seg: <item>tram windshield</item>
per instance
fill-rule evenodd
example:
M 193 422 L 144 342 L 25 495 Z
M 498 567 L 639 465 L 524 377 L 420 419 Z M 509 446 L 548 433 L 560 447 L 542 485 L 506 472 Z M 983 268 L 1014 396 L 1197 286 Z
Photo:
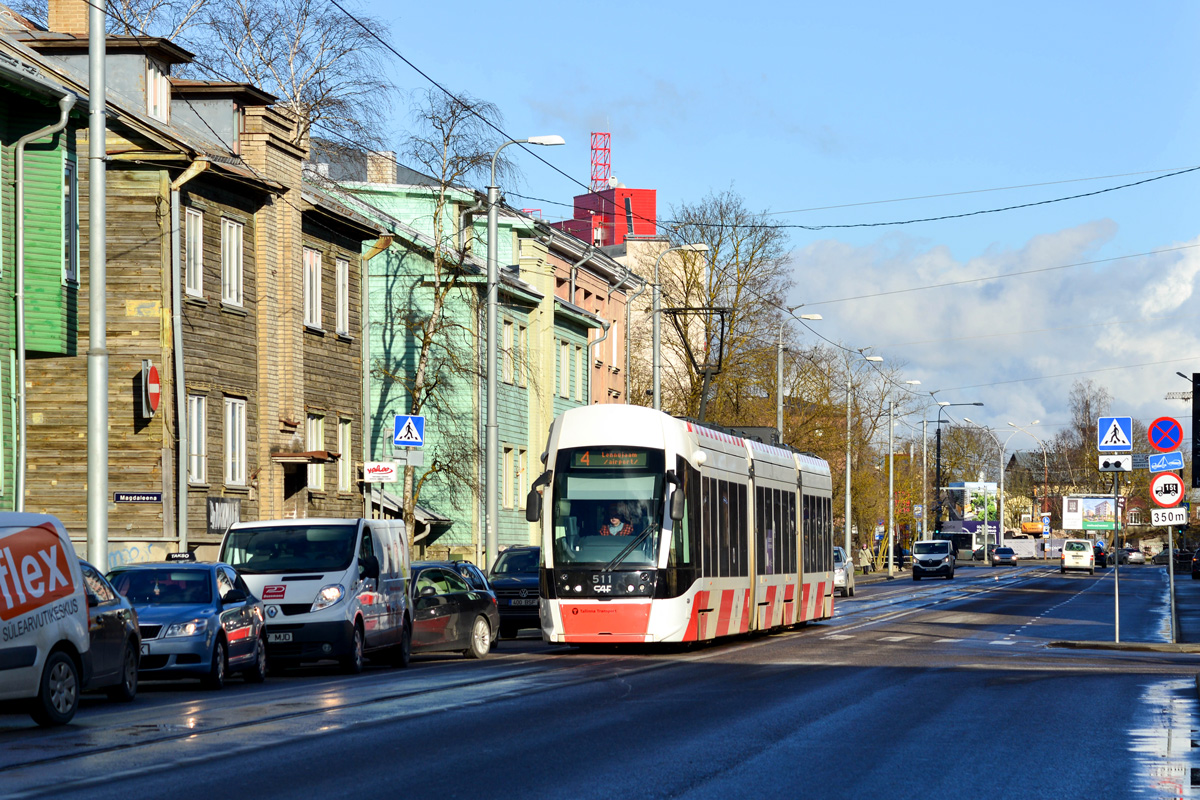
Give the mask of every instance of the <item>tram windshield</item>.
M 655 566 L 663 515 L 664 457 L 660 450 L 597 447 L 560 450 L 555 470 L 552 511 L 555 563 L 560 566 L 587 564 L 610 568 Z

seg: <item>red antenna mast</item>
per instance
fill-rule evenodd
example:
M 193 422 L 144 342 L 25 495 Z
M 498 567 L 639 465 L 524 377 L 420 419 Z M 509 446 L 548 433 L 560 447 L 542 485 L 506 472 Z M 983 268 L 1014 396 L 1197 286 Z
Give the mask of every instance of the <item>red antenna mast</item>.
M 608 184 L 611 167 L 611 134 L 607 132 L 591 132 L 591 192 L 599 192 L 609 188 Z

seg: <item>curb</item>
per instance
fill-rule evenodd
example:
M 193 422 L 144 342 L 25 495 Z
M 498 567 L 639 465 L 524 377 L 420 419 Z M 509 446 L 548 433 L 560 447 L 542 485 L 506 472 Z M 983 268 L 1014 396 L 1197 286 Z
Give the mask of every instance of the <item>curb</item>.
M 1127 651 L 1173 653 L 1200 653 L 1200 644 L 1175 643 L 1145 643 L 1135 642 L 1127 643 L 1092 641 L 1054 641 L 1048 643 L 1047 647 L 1052 647 L 1072 649 L 1090 649 L 1116 651 Z M 1200 674 L 1197 674 L 1197 689 L 1200 694 Z

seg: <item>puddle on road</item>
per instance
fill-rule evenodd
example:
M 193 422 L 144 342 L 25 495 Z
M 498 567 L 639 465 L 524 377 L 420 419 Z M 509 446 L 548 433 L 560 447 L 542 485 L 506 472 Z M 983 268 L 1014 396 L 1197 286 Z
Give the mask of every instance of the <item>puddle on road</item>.
M 1181 798 L 1200 797 L 1200 760 L 1194 754 L 1200 745 L 1200 718 L 1197 713 L 1196 683 L 1194 679 L 1178 679 L 1146 685 L 1141 698 L 1141 715 L 1147 726 L 1128 731 L 1135 769 L 1132 778 L 1133 788 L 1138 795 L 1151 798 Z

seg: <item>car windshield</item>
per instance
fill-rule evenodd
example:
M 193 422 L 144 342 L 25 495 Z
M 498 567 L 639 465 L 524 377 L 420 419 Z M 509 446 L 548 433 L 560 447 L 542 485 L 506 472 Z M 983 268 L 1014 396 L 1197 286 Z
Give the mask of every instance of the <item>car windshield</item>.
M 354 555 L 357 538 L 356 524 L 337 525 L 314 524 L 253 527 L 232 530 L 223 545 L 220 560 L 231 565 L 244 574 L 313 572 L 328 572 L 343 571 L 348 568 Z
M 914 551 L 916 555 L 945 555 L 949 552 L 946 544 L 941 542 L 927 542 L 917 542 L 914 546 Z
M 649 566 L 655 565 L 663 512 L 664 458 L 662 451 L 625 448 L 578 448 L 560 451 L 555 469 L 551 515 L 554 533 L 555 561 L 558 565 L 583 564 Z
M 110 581 L 117 592 L 124 596 L 134 605 L 207 604 L 212 602 L 212 578 L 207 570 L 193 569 L 179 570 L 135 569 L 117 571 L 110 576 Z
M 996 548 L 994 552 L 997 555 L 1013 555 L 1014 553 L 1013 549 L 1006 547 L 1002 547 L 1000 548 Z
M 1086 551 L 1088 548 L 1087 544 L 1082 542 L 1067 542 L 1064 546 L 1065 551 Z
M 508 552 L 501 553 L 492 569 L 493 575 L 511 576 L 520 575 L 537 575 L 539 566 L 539 550 L 523 550 L 522 551 Z

